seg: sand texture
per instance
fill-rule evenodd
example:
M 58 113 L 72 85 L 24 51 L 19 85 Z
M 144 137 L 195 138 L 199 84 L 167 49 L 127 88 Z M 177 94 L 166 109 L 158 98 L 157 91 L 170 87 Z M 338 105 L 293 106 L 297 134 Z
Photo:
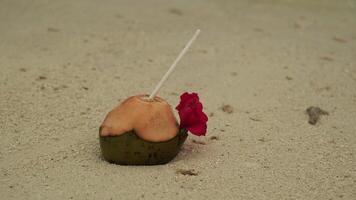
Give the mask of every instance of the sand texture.
M 0 200 L 79 199 L 196 199 L 211 200 L 222 199 L 315 200 L 356 199 L 356 0 L 275 0 L 271 1 L 251 0 L 156 0 L 144 1 L 122 0 L 0 0 Z M 198 27 L 202 33 L 159 93 L 165 99 L 174 107 L 179 103 L 179 95 L 185 91 L 198 92 L 209 116 L 208 133 L 205 138 L 189 136 L 177 158 L 167 165 L 155 166 L 120 166 L 107 163 L 100 156 L 98 130 L 106 114 L 126 97 L 150 92 Z M 315 125 L 309 124 L 306 109 L 313 105 L 329 113 L 319 117 Z

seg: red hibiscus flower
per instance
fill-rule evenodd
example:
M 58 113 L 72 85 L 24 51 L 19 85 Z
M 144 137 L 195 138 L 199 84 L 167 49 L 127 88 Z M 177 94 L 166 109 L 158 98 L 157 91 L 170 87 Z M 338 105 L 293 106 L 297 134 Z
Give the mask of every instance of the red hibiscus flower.
M 180 127 L 186 129 L 193 134 L 199 136 L 206 135 L 208 117 L 207 116 L 203 111 L 203 106 L 201 102 L 199 101 L 199 97 L 197 93 L 194 93 L 190 94 L 186 92 L 179 96 L 181 100 L 179 104 L 176 108 L 178 111 L 180 118 Z

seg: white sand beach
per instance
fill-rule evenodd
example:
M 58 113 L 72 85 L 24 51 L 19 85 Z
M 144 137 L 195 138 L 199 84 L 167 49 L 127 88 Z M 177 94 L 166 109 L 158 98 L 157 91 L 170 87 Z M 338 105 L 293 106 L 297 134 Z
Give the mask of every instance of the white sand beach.
M 0 199 L 8 200 L 19 199 L 114 199 L 222 199 L 315 200 L 356 199 L 356 0 L 275 0 L 271 1 L 251 0 L 171 0 L 134 1 L 130 0 L 63 0 L 59 1 L 41 0 L 0 0 Z M 97 131 L 107 113 L 128 95 L 149 94 L 197 28 L 203 31 L 160 91 L 159 96 L 167 100 L 173 108 L 179 103 L 179 94 L 186 91 L 199 93 L 205 111 L 209 116 L 207 137 L 189 136 L 179 155 L 170 164 L 155 166 L 123 166 L 110 164 L 101 158 Z M 317 106 L 328 112 L 314 125 L 309 124 L 305 110 L 311 106 Z M 183 175 L 180 170 L 192 170 L 193 174 Z

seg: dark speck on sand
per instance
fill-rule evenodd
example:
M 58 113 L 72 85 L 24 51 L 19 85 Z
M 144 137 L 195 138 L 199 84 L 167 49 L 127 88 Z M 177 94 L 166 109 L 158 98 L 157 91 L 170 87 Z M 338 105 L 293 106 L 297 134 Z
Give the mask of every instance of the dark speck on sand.
M 194 140 L 193 138 L 192 142 L 196 144 L 202 145 L 206 145 L 206 143 L 202 141 Z
M 180 10 L 176 8 L 172 8 L 168 11 L 172 14 L 176 14 L 174 15 L 182 16 L 183 14 L 184 13 Z
M 326 56 L 322 56 L 321 58 L 320 56 L 320 59 L 326 61 L 330 61 L 328 62 L 334 61 L 334 59 L 330 57 Z
M 309 121 L 308 119 L 309 124 L 314 125 L 319 121 L 321 115 L 328 115 L 330 114 L 326 111 L 321 109 L 321 108 L 313 106 L 312 106 L 308 108 L 307 107 L 306 113 L 307 113 L 309 117 Z
M 47 30 L 49 32 L 53 32 L 53 33 L 61 31 L 59 29 L 51 27 L 48 27 Z
M 35 80 L 46 80 L 48 78 L 45 76 L 37 76 L 39 77 Z
M 262 120 L 257 118 L 251 117 L 248 118 L 251 119 L 253 121 L 261 122 Z
M 220 139 L 216 136 L 212 136 L 211 135 L 210 140 L 217 140 Z
M 346 43 L 347 41 L 345 39 L 337 37 L 334 37 L 333 40 L 340 43 Z
M 187 176 L 196 176 L 198 175 L 198 171 L 197 173 L 196 171 L 192 169 L 187 170 L 181 169 L 179 169 L 175 171 L 177 172 L 175 173 Z
M 221 109 L 222 111 L 229 114 L 233 113 L 233 107 L 229 105 L 226 104 L 222 106 Z

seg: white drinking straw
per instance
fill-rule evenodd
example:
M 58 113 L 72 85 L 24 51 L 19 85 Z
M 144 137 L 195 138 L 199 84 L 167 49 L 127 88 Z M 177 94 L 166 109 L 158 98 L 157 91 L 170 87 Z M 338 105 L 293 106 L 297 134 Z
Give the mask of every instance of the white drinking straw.
M 189 48 L 192 44 L 199 34 L 200 33 L 200 29 L 198 29 L 193 36 L 188 42 L 180 53 L 176 59 L 165 74 L 164 75 L 160 81 L 156 86 L 155 88 L 148 98 L 148 100 L 152 100 L 156 95 L 159 91 L 163 84 L 168 78 L 175 68 L 177 64 L 188 50 Z

